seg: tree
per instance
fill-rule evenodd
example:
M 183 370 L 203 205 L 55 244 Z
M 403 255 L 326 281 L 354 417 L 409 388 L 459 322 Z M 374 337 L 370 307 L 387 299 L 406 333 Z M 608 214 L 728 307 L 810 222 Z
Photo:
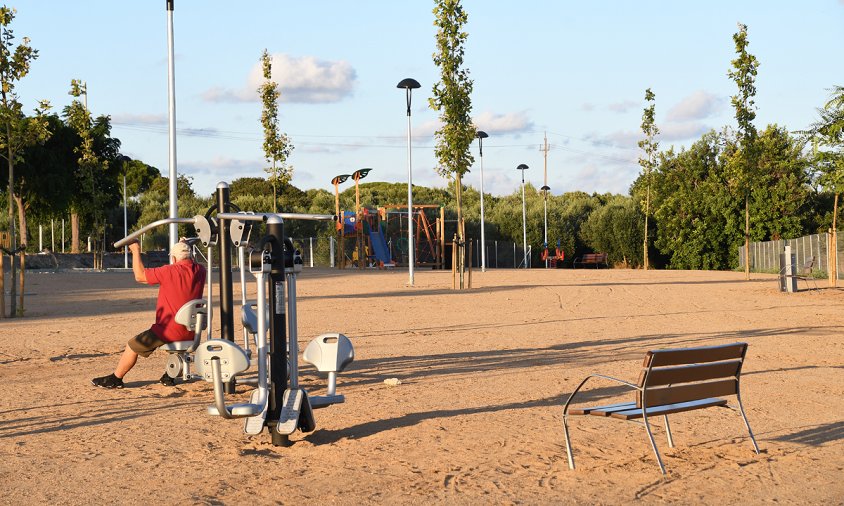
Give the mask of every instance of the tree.
M 272 80 L 272 59 L 265 48 L 261 57 L 263 76 L 265 81 L 258 89 L 263 105 L 261 120 L 264 131 L 264 139 L 263 148 L 266 160 L 272 164 L 270 168 L 264 169 L 269 173 L 273 188 L 273 212 L 278 212 L 277 199 L 277 187 L 285 185 L 292 179 L 293 167 L 287 164 L 287 159 L 293 150 L 293 146 L 286 134 L 278 132 L 278 108 L 277 103 L 280 96 L 277 83 Z
M 78 98 L 84 93 L 80 80 L 72 79 L 71 84 L 71 89 L 69 93 L 74 98 L 70 105 L 64 109 L 64 113 L 67 124 L 74 129 L 80 142 L 74 149 L 77 159 L 76 181 L 74 198 L 71 204 L 71 253 L 79 253 L 79 222 L 80 214 L 94 214 L 98 208 L 98 197 L 96 189 L 96 174 L 102 165 L 94 150 L 94 143 L 92 133 L 93 124 L 90 113 Z
M 595 251 L 607 252 L 610 264 L 621 263 L 634 268 L 639 265 L 637 250 L 642 238 L 640 233 L 643 217 L 639 204 L 632 198 L 620 196 L 613 196 L 608 203 L 592 212 L 582 227 L 580 233 L 586 243 Z
M 34 117 L 26 117 L 22 112 L 22 107 L 15 92 L 15 84 L 28 74 L 31 62 L 37 58 L 38 51 L 30 47 L 28 38 L 24 37 L 19 45 L 15 47 L 13 31 L 9 27 L 17 14 L 14 9 L 3 6 L 0 10 L 0 121 L 2 128 L 0 135 L 0 156 L 6 159 L 8 170 L 9 221 L 10 251 L 15 252 L 17 248 L 17 242 L 14 215 L 14 209 L 16 200 L 15 189 L 14 165 L 20 152 L 24 147 L 44 141 L 50 136 L 43 113 L 50 107 L 47 101 L 41 101 Z M 18 312 L 23 313 L 23 285 L 20 290 L 21 302 L 20 310 L 16 309 L 16 267 L 14 257 L 12 252 L 11 267 L 11 288 L 10 316 L 14 317 Z M 0 293 L 3 293 L 5 283 L 2 262 L 2 254 L 0 254 Z M 0 297 L 0 318 L 5 318 L 5 297 Z M 26 238 L 24 234 L 20 241 L 25 249 Z M 21 250 L 22 271 L 25 254 Z M 25 223 L 21 228 L 21 233 L 25 234 Z M 21 286 L 24 278 L 21 274 Z M 19 217 L 24 220 L 22 212 Z
M 755 56 L 747 52 L 747 48 L 749 44 L 746 25 L 739 23 L 739 31 L 733 35 L 737 57 L 732 62 L 733 70 L 728 71 L 728 75 L 737 84 L 738 93 L 730 98 L 734 108 L 737 122 L 737 131 L 738 149 L 734 152 L 729 164 L 732 186 L 737 195 L 744 198 L 745 206 L 745 276 L 749 279 L 750 260 L 749 255 L 750 229 L 750 195 L 758 168 L 756 149 L 757 132 L 753 122 L 756 116 L 754 99 L 756 92 L 755 81 L 759 64 Z
M 441 70 L 441 81 L 433 85 L 433 97 L 429 99 L 430 108 L 440 112 L 440 116 L 443 126 L 435 134 L 437 142 L 435 152 L 438 162 L 438 172 L 445 178 L 453 177 L 457 210 L 457 220 L 458 266 L 460 282 L 460 289 L 464 288 L 464 257 L 465 229 L 462 212 L 462 176 L 467 173 L 474 160 L 469 148 L 475 137 L 476 129 L 470 118 L 472 106 L 470 97 L 473 87 L 468 70 L 462 68 L 464 61 L 464 45 L 468 35 L 462 28 L 468 20 L 468 14 L 463 10 L 460 0 L 436 0 L 434 11 L 437 30 L 436 40 L 438 52 L 433 55 L 434 62 Z
M 739 207 L 727 188 L 726 156 L 724 154 L 723 137 L 712 131 L 704 135 L 687 150 L 675 153 L 673 149 L 659 154 L 658 163 L 652 176 L 652 202 L 657 225 L 655 245 L 667 258 L 669 269 L 727 269 L 734 265 L 733 249 L 737 244 L 736 232 L 740 230 L 738 223 Z M 644 184 L 641 177 L 634 185 Z
M 645 93 L 645 99 L 649 104 L 644 110 L 642 120 L 641 128 L 645 138 L 637 143 L 644 153 L 638 160 L 645 176 L 646 194 L 643 211 L 644 215 L 643 260 L 642 266 L 646 271 L 649 267 L 648 250 L 649 246 L 648 235 L 648 220 L 650 213 L 650 207 L 651 187 L 650 176 L 652 171 L 656 164 L 656 159 L 659 144 L 654 138 L 659 134 L 659 130 L 655 123 L 655 96 L 649 87 Z
M 832 229 L 837 231 L 837 220 L 839 196 L 844 188 L 844 86 L 835 86 L 831 91 L 831 97 L 823 108 L 818 109 L 819 119 L 811 126 L 810 135 L 820 149 L 816 149 L 815 158 L 820 173 L 819 182 L 822 186 L 835 194 L 832 222 Z

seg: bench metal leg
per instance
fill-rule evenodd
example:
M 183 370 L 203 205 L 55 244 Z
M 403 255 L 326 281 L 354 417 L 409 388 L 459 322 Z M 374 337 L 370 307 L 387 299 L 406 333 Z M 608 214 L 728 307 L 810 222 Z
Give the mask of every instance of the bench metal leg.
M 740 410 L 741 415 L 748 432 L 756 454 L 760 454 L 760 451 L 754 436 L 751 429 L 742 404 L 740 393 L 737 392 L 736 396 Z
M 667 436 L 668 443 L 670 448 L 674 448 L 674 444 L 670 427 L 668 417 L 667 415 L 664 415 L 664 423 Z
M 656 445 L 644 408 L 643 409 L 643 419 L 646 430 L 651 444 L 656 458 L 661 472 L 664 476 L 666 473 L 664 466 Z
M 565 440 L 568 463 L 570 469 L 574 470 L 575 468 L 569 435 L 567 424 L 567 416 L 565 413 L 563 416 L 563 420 L 564 436 Z

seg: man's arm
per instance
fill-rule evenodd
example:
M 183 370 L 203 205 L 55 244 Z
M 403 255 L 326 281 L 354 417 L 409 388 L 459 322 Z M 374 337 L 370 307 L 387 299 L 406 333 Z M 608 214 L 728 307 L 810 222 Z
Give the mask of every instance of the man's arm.
M 136 281 L 144 284 L 148 284 L 141 255 L 140 246 L 138 242 L 134 242 L 128 245 L 129 250 L 132 254 L 133 258 L 132 265 L 133 273 Z

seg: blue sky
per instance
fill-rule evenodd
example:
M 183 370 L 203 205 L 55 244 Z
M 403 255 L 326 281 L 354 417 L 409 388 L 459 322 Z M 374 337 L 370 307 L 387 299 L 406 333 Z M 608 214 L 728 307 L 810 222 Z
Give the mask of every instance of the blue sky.
M 537 187 L 543 185 L 542 135 L 548 136 L 548 184 L 554 194 L 575 190 L 626 193 L 640 169 L 636 161 L 645 88 L 654 90 L 661 147 L 689 145 L 707 130 L 735 124 L 729 99 L 736 87 L 726 74 L 735 55 L 732 37 L 739 21 L 749 26 L 750 51 L 759 58 L 757 128 L 773 122 L 798 131 L 813 121 L 831 86 L 844 84 L 841 50 L 844 45 L 844 0 L 768 1 L 531 1 L 466 0 L 463 4 L 469 16 L 465 61 L 474 82 L 473 117 L 477 126 L 491 135 L 484 143 L 484 190 L 501 196 L 518 190 L 518 163 L 530 165 L 525 178 Z M 447 183 L 435 172 L 434 139 L 438 114 L 426 106 L 439 73 L 431 58 L 435 51 L 432 0 L 262 1 L 175 0 L 175 28 L 178 172 L 192 177 L 198 193 L 209 194 L 219 181 L 264 174 L 260 105 L 255 90 L 259 83 L 259 56 L 265 47 L 274 57 L 274 78 L 281 84 L 280 126 L 293 140 L 294 184 L 302 188 L 329 188 L 333 176 L 372 166 L 368 181 L 407 181 L 405 96 L 395 85 L 407 76 L 423 84 L 413 95 L 413 184 L 442 187 Z M 168 172 L 167 97 L 167 41 L 165 1 L 30 0 L 7 4 L 19 10 L 12 27 L 17 37 L 28 36 L 41 55 L 17 90 L 27 111 L 40 99 L 48 99 L 59 112 L 71 100 L 67 93 L 71 78 L 87 81 L 90 111 L 112 116 L 114 135 L 122 140 L 122 152 Z M 478 188 L 480 175 L 475 144 L 476 162 L 465 183 Z

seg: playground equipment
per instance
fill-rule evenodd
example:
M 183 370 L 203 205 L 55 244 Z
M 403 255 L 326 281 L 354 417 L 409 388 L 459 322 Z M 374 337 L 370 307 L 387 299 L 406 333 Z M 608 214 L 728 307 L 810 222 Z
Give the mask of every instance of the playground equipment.
M 413 247 L 413 258 L 415 267 L 430 267 L 436 269 L 444 268 L 445 223 L 444 208 L 438 205 L 414 204 L 410 214 L 413 218 L 415 233 L 415 243 Z M 378 209 L 379 213 L 386 223 L 385 230 L 385 236 L 391 238 L 395 237 L 396 241 L 391 241 L 393 258 L 398 259 L 397 266 L 406 266 L 410 257 L 408 245 L 404 238 L 407 234 L 408 220 L 407 206 L 402 205 L 387 205 Z
M 554 255 L 549 254 L 548 246 L 547 242 L 544 244 L 544 248 L 540 256 L 542 261 L 548 261 L 547 265 L 551 268 L 561 268 L 565 257 L 565 253 L 561 246 L 561 240 L 558 239 L 557 242 Z
M 298 382 L 298 342 L 296 296 L 296 276 L 302 267 L 301 256 L 284 233 L 284 219 L 332 221 L 335 215 L 230 212 L 236 207 L 229 202 L 229 185 L 220 182 L 217 187 L 217 205 L 202 216 L 191 218 L 170 218 L 153 222 L 114 244 L 118 249 L 151 229 L 168 224 L 188 224 L 194 226 L 201 242 L 208 247 L 210 268 L 211 244 L 216 240 L 220 269 L 220 338 L 210 338 L 205 341 L 198 345 L 192 358 L 179 363 L 183 377 L 190 377 L 189 364 L 193 362 L 197 375 L 214 384 L 214 405 L 208 407 L 208 413 L 226 418 L 246 418 L 244 433 L 259 434 L 266 426 L 275 445 L 289 445 L 289 436 L 297 429 L 310 433 L 316 426 L 312 410 L 344 402 L 344 396 L 336 394 L 336 373 L 340 372 L 355 358 L 350 339 L 339 333 L 320 335 L 308 347 L 304 359 L 329 376 L 328 395 L 310 397 Z M 241 258 L 247 257 L 246 263 L 257 284 L 257 301 L 248 303 L 242 291 L 241 308 L 244 325 L 244 348 L 234 343 L 234 335 L 230 243 L 235 245 Z M 257 385 L 248 403 L 226 405 L 225 396 L 233 392 L 237 377 L 251 368 L 252 362 L 257 362 Z M 198 302 L 182 318 L 195 333 L 194 342 L 187 342 L 186 352 L 196 342 L 206 320 Z M 266 233 L 246 255 L 245 248 L 255 223 L 265 224 Z M 211 320 L 210 288 L 209 284 L 206 321 Z M 254 342 L 257 359 L 253 359 L 250 341 Z M 245 271 L 241 268 L 241 281 L 245 284 Z

